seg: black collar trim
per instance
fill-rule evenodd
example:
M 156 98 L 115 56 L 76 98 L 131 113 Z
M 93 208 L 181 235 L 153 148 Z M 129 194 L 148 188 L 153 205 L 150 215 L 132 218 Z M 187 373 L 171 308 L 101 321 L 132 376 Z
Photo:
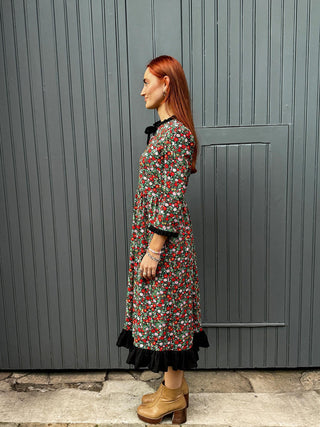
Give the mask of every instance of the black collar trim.
M 149 141 L 152 133 L 154 135 L 159 127 L 160 126 L 165 123 L 170 121 L 176 117 L 174 115 L 162 121 L 161 120 L 157 121 L 151 126 L 146 127 L 145 132 L 148 136 L 147 141 L 147 146 L 149 143 Z

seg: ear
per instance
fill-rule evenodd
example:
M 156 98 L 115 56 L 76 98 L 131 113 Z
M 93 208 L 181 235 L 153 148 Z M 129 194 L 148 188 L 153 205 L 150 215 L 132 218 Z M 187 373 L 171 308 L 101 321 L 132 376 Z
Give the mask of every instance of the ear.
M 163 78 L 164 84 L 165 84 L 165 88 L 163 89 L 167 89 L 170 83 L 170 79 L 169 76 L 165 75 Z

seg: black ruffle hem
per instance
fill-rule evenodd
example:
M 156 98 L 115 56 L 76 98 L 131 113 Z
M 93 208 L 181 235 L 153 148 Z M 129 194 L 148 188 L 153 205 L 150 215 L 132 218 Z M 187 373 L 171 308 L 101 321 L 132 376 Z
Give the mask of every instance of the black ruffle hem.
M 131 330 L 127 330 L 123 329 L 118 338 L 116 345 L 119 347 L 124 347 L 130 350 L 126 363 L 134 365 L 135 369 L 142 368 L 147 368 L 153 372 L 166 372 L 169 366 L 172 366 L 174 370 L 188 370 L 197 368 L 198 355 L 199 347 L 209 347 L 208 339 L 206 334 L 203 330 L 194 334 L 193 339 L 193 344 L 191 348 L 187 350 L 175 351 L 171 350 L 157 351 L 135 347 L 133 343 L 134 341 Z

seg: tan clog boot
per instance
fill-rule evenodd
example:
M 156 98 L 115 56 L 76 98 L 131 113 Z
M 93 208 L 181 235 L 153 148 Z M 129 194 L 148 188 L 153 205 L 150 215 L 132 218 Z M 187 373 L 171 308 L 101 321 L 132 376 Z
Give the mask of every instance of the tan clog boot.
M 156 397 L 159 392 L 160 388 L 160 385 L 158 389 L 156 392 L 147 394 L 142 396 L 142 404 L 146 404 L 152 402 Z M 183 378 L 181 387 L 187 404 L 187 409 L 189 405 L 189 388 L 187 383 L 184 377 Z M 164 384 L 164 380 L 163 379 L 162 384 Z
M 182 388 L 172 389 L 167 388 L 162 382 L 155 399 L 151 402 L 146 404 L 141 404 L 137 409 L 137 416 L 143 421 L 152 424 L 159 424 L 165 415 L 173 414 L 172 420 L 172 424 L 181 424 L 186 422 L 187 418 L 187 405 L 183 393 Z

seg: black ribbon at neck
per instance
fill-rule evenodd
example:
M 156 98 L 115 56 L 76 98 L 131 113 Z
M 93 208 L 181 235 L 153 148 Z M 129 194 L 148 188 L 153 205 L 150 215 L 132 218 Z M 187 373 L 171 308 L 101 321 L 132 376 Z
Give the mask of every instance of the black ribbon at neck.
M 148 145 L 150 140 L 151 134 L 155 134 L 159 126 L 175 118 L 174 114 L 173 116 L 170 117 L 162 121 L 160 120 L 155 122 L 153 125 L 146 127 L 145 132 L 148 136 L 147 139 L 147 145 Z

